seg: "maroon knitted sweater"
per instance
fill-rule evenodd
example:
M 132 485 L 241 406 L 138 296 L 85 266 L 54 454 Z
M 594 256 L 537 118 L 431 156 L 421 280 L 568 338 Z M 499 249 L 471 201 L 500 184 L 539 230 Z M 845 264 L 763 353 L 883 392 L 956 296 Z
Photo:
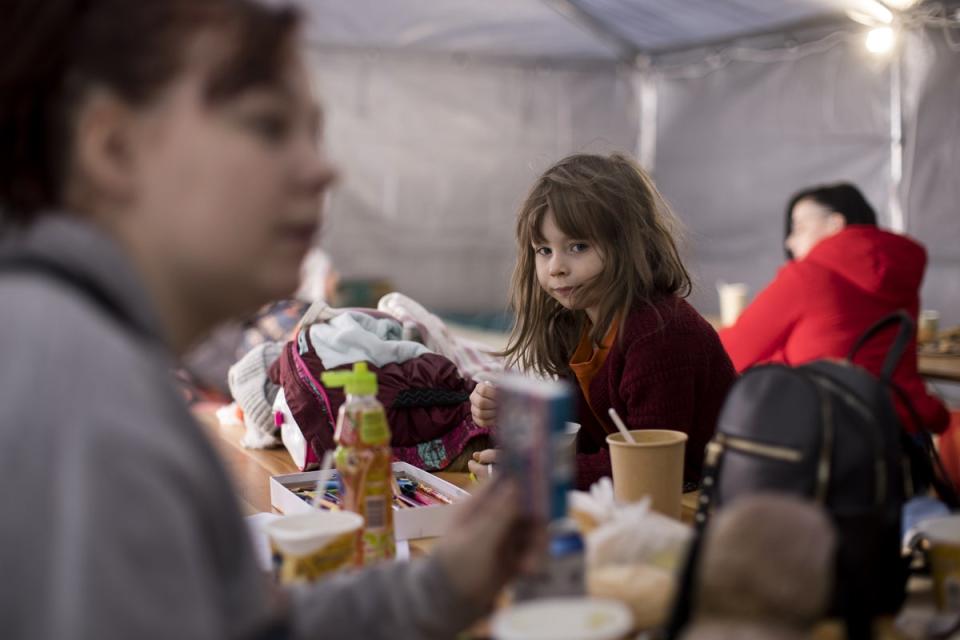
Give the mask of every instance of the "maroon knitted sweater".
M 590 385 L 590 405 L 586 402 L 578 386 L 574 384 L 579 401 L 578 415 L 581 427 L 578 437 L 577 486 L 583 490 L 611 471 L 609 452 L 605 439 L 608 433 L 616 431 L 608 416 L 608 409 L 613 406 L 630 429 L 656 428 L 675 429 L 689 434 L 685 456 L 684 483 L 699 482 L 705 446 L 714 432 L 717 417 L 728 390 L 736 378 L 735 371 L 713 328 L 685 301 L 674 296 L 660 298 L 653 306 L 640 304 L 626 317 L 621 333 Z

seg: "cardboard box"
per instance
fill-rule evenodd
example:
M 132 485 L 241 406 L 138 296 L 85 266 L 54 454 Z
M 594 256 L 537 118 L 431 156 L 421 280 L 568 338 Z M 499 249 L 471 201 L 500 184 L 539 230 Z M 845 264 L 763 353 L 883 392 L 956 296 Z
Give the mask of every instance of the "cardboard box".
M 403 462 L 393 462 L 393 474 L 408 476 L 434 489 L 451 500 L 454 504 L 446 505 L 428 505 L 405 509 L 394 507 L 394 518 L 395 536 L 397 540 L 404 540 L 439 536 L 445 533 L 458 508 L 458 503 L 469 497 L 470 493 L 430 473 Z M 271 505 L 283 514 L 293 514 L 309 511 L 313 507 L 292 491 L 298 489 L 315 486 L 321 471 L 305 472 L 279 475 L 270 477 Z
M 547 521 L 565 517 L 567 510 L 567 493 L 574 488 L 575 446 L 571 441 L 566 428 L 572 412 L 572 386 L 565 380 L 543 380 L 512 373 L 497 376 L 497 400 L 498 446 L 501 451 L 497 471 L 517 479 L 518 486 L 522 487 L 525 512 L 537 518 Z

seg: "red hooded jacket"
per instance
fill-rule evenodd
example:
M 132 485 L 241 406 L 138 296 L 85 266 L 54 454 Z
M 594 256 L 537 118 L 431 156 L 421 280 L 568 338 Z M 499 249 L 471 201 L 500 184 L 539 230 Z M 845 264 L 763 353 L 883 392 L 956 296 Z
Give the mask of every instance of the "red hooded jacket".
M 866 225 L 853 225 L 821 241 L 803 259 L 789 263 L 780 269 L 774 281 L 756 297 L 733 326 L 720 332 L 720 337 L 738 372 L 762 362 L 779 362 L 795 365 L 822 358 L 847 356 L 856 339 L 871 325 L 882 317 L 899 309 L 905 309 L 916 321 L 919 303 L 918 293 L 926 265 L 926 250 L 912 239 Z M 947 427 L 949 416 L 943 404 L 928 393 L 917 369 L 916 339 L 908 347 L 893 378 L 911 399 L 927 430 L 941 432 Z M 891 327 L 862 348 L 854 362 L 875 374 L 879 373 L 883 359 L 893 340 L 895 329 Z M 902 405 L 898 410 L 904 423 L 911 429 L 915 425 Z

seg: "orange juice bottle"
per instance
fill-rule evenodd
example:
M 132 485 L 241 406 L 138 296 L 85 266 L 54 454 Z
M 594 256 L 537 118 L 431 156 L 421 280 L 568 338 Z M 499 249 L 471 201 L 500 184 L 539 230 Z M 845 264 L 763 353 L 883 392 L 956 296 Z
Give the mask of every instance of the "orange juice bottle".
M 328 372 L 322 373 L 322 382 L 329 387 L 345 387 L 347 401 L 340 407 L 334 436 L 337 443 L 334 459 L 341 483 L 341 507 L 364 517 L 364 526 L 358 541 L 358 555 L 364 565 L 396 556 L 392 506 L 393 492 L 391 480 L 392 451 L 390 445 L 390 432 L 383 405 L 376 399 L 377 387 L 376 375 L 369 371 L 366 362 L 354 363 L 352 371 Z

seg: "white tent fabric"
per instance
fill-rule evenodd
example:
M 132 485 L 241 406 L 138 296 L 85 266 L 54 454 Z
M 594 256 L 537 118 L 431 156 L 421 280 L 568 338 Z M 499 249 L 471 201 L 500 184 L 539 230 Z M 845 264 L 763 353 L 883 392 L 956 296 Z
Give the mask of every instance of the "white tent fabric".
M 324 241 L 338 270 L 350 277 L 390 278 L 397 289 L 435 309 L 466 311 L 502 310 L 507 305 L 507 287 L 515 253 L 514 216 L 526 190 L 538 174 L 552 162 L 576 149 L 603 152 L 632 145 L 636 137 L 636 116 L 632 94 L 632 73 L 605 66 L 591 71 L 461 64 L 451 61 L 368 59 L 327 53 L 318 57 L 317 83 L 329 114 L 328 151 L 343 168 L 344 178 L 329 202 Z
M 308 11 L 315 74 L 329 118 L 328 146 L 346 178 L 331 200 L 324 244 L 346 277 L 389 277 L 398 288 L 436 310 L 491 311 L 504 308 L 514 253 L 512 220 L 529 184 L 544 167 L 572 151 L 639 151 L 688 228 L 688 257 L 700 284 L 693 302 L 704 312 L 716 311 L 715 279 L 743 280 L 756 289 L 769 280 L 782 260 L 783 208 L 791 192 L 814 183 L 843 179 L 858 183 L 888 224 L 895 217 L 889 205 L 901 203 L 908 231 L 927 244 L 931 258 L 922 305 L 941 310 L 943 324 L 960 323 L 960 224 L 956 154 L 960 144 L 960 54 L 945 45 L 942 33 L 913 30 L 903 45 L 904 175 L 898 198 L 892 198 L 891 67 L 887 60 L 868 57 L 862 47 L 863 29 L 844 19 L 811 30 L 811 24 L 873 0 L 541 0 L 350 0 L 302 0 Z M 805 56 L 778 37 L 778 55 L 723 57 L 727 44 L 681 54 L 677 59 L 707 61 L 689 73 L 672 71 L 674 57 L 656 57 L 639 67 L 619 61 L 627 54 L 674 49 L 781 28 L 799 43 L 839 30 L 847 32 Z M 737 43 L 748 49 L 756 38 Z
M 905 64 L 910 71 L 908 91 L 910 109 L 905 112 L 906 129 L 905 176 L 902 189 L 907 221 L 907 231 L 927 246 L 930 260 L 922 292 L 922 300 L 926 306 L 941 311 L 943 325 L 960 324 L 960 52 L 947 48 L 942 32 L 928 31 L 914 34 Z
M 808 186 L 845 180 L 858 184 L 877 209 L 882 221 L 890 222 L 886 203 L 889 186 L 889 69 L 866 58 L 859 42 L 845 42 L 822 53 L 776 63 L 737 62 L 698 78 L 658 79 L 656 181 L 688 228 L 691 265 L 699 283 L 692 300 L 699 309 L 715 313 L 718 306 L 715 281 L 746 282 L 753 294 L 767 284 L 784 260 L 785 206 L 791 193 Z

